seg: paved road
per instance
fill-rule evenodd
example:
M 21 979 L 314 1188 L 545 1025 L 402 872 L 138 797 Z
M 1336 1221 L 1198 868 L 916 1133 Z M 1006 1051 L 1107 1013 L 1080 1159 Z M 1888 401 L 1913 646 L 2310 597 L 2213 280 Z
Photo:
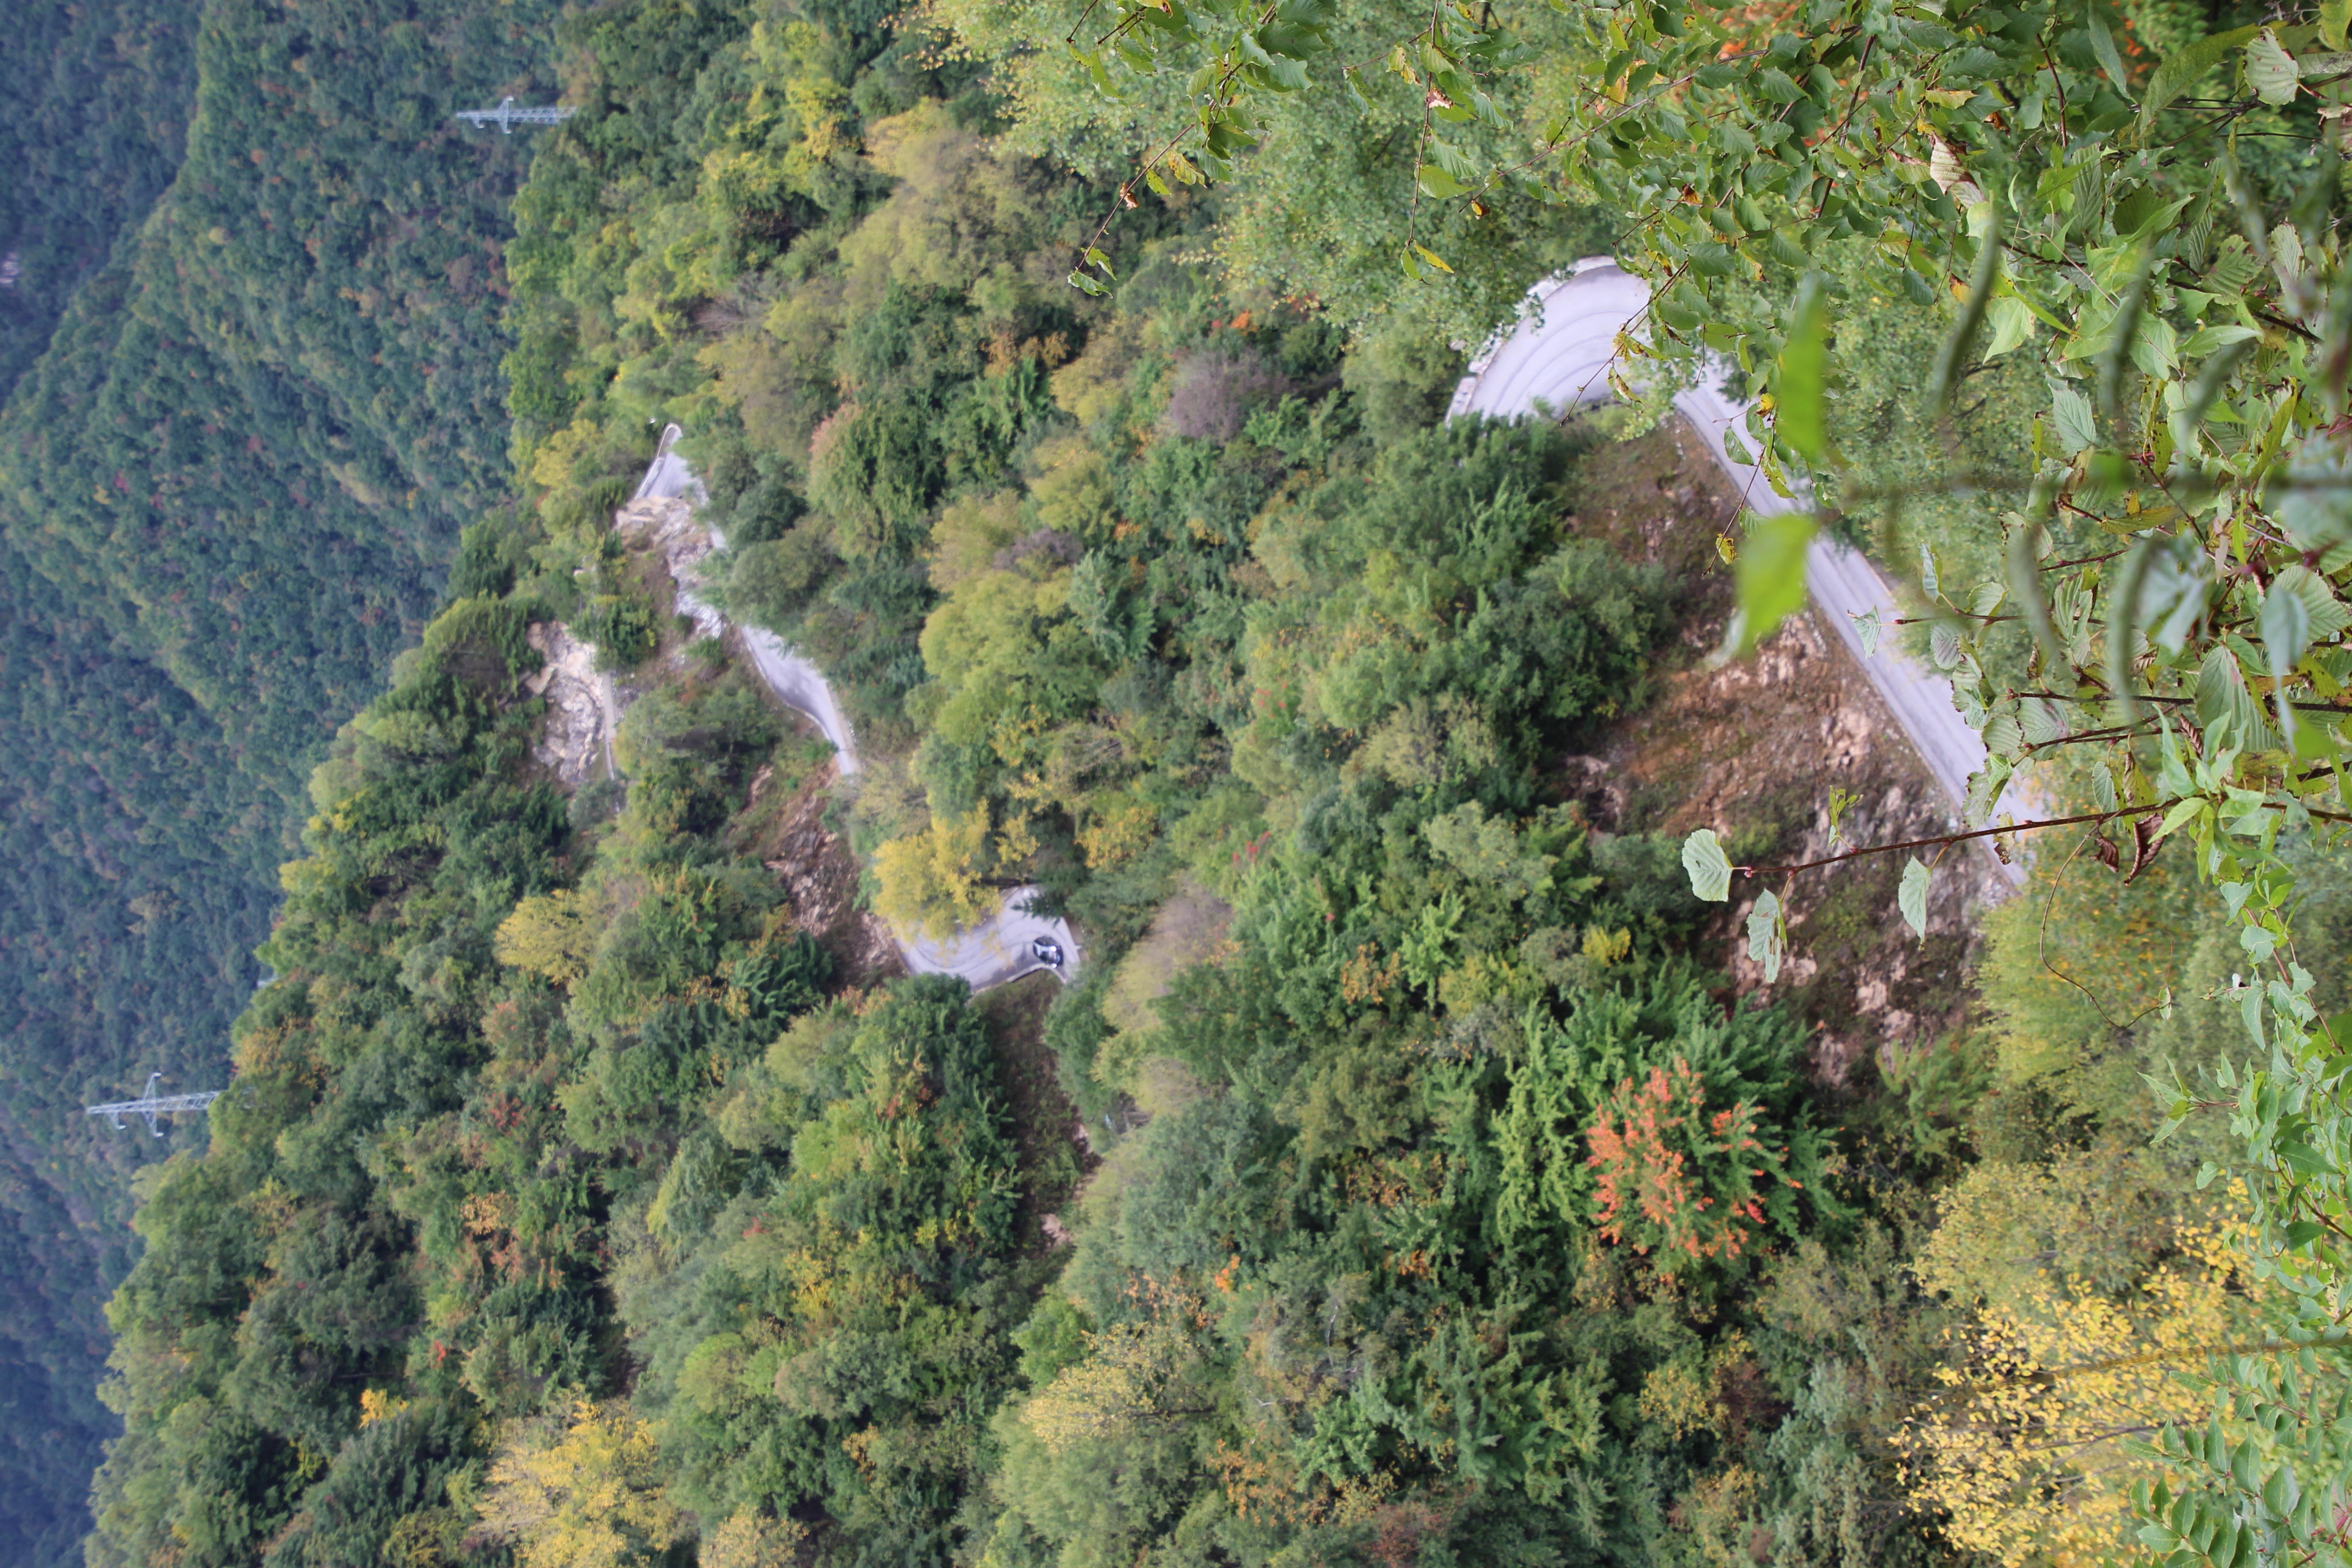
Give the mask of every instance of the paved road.
M 1532 289 L 1517 327 L 1490 343 L 1469 367 L 1449 405 L 1448 416 L 1475 413 L 1507 417 L 1537 412 L 1538 404 L 1559 411 L 1611 400 L 1608 374 L 1617 336 L 1648 304 L 1647 286 L 1604 257 L 1584 260 Z M 1949 682 L 1896 648 L 1891 630 L 1865 658 L 1853 618 L 1874 609 L 1889 629 L 1899 612 L 1895 594 L 1864 556 L 1828 539 L 1816 539 L 1808 558 L 1808 587 L 1817 605 L 1892 712 L 1958 816 L 1969 776 L 1983 765 L 1987 754 L 1980 737 L 1963 721 L 1954 705 Z M 1736 461 L 1724 448 L 1723 436 L 1746 412 L 1714 385 L 1701 385 L 1676 395 L 1675 406 L 1697 430 L 1710 453 L 1754 511 L 1769 514 L 1801 510 L 1801 502 L 1778 496 L 1756 467 Z M 2001 864 L 2002 872 L 2014 885 L 2023 882 L 2022 866 Z M 2003 808 L 2018 810 L 2015 800 L 2004 795 Z
M 1031 913 L 1026 905 L 1038 889 L 1024 886 L 1007 892 L 998 915 L 943 943 L 895 932 L 903 958 L 913 973 L 950 974 L 967 980 L 975 993 L 1048 967 L 1036 959 L 1032 943 L 1042 937 L 1058 944 L 1065 957 L 1062 966 L 1051 971 L 1066 984 L 1076 976 L 1082 961 L 1080 946 L 1066 922 Z M 744 626 L 738 630 L 756 668 L 780 701 L 808 717 L 835 748 L 838 771 L 846 777 L 860 771 L 852 729 L 821 672 L 770 630 Z M 675 448 L 682 431 L 674 424 L 667 427 L 654 458 L 633 500 L 682 498 L 698 505 L 708 499 L 703 485 Z M 691 616 L 707 635 L 716 635 L 727 624 L 719 612 L 681 584 L 677 597 L 678 611 Z M 726 548 L 724 535 L 705 524 L 718 548 Z

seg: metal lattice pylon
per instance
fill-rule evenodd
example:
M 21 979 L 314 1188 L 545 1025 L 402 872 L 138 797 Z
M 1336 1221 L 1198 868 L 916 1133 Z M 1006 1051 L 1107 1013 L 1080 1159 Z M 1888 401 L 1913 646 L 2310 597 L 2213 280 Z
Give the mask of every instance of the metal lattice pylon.
M 503 134 L 510 135 L 515 125 L 547 125 L 560 123 L 576 112 L 572 108 L 558 106 L 517 108 L 515 97 L 509 94 L 495 110 L 458 111 L 453 118 L 480 127 L 496 124 Z
M 153 1136 L 163 1137 L 159 1118 L 174 1112 L 203 1110 L 225 1091 L 206 1091 L 166 1097 L 155 1093 L 161 1076 L 160 1071 L 152 1074 L 142 1099 L 86 1107 L 86 1115 L 110 1117 L 116 1130 L 125 1130 L 124 1114 L 136 1114 L 145 1120 Z

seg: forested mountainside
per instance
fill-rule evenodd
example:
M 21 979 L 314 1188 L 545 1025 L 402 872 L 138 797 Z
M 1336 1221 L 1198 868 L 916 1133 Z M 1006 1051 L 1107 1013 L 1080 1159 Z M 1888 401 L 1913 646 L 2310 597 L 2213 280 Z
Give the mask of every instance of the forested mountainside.
M 1887 859 L 1788 906 L 1801 960 L 1767 909 L 1703 903 L 1676 846 L 1703 825 L 1743 861 L 1804 860 L 1940 814 L 1897 763 L 1826 746 L 1845 715 L 1755 697 L 1832 645 L 1798 626 L 1752 667 L 1703 667 L 1753 565 L 1719 494 L 1623 424 L 1440 422 L 1463 324 L 1622 230 L 1625 214 L 1557 203 L 1420 231 L 1487 269 L 1431 309 L 1340 316 L 1285 272 L 1370 294 L 1362 257 L 1417 199 L 1412 122 L 1472 97 L 1391 65 L 1417 102 L 1295 205 L 1183 179 L 1124 217 L 1115 293 L 1061 283 L 1111 195 L 1047 153 L 1101 110 L 974 7 L 901 14 L 880 0 L 614 0 L 551 29 L 572 121 L 541 139 L 514 207 L 506 370 L 521 495 L 466 529 L 440 612 L 310 777 L 310 816 L 208 1139 L 141 1177 L 142 1255 L 112 1301 L 110 1400 L 126 1423 L 99 1477 L 91 1564 L 786 1564 L 2087 1563 L 2123 1556 L 2182 1468 L 2125 1441 L 2210 1408 L 2200 1368 L 2276 1325 L 2284 1292 L 2238 1249 L 2244 1188 L 2190 1179 L 2226 1140 L 2206 1123 L 2156 1149 L 2147 1068 L 2214 1049 L 2235 953 L 2184 850 L 2050 856 L 1977 936 L 1949 864 L 1925 901 Z M 614 521 L 666 421 L 679 421 L 728 548 L 702 564 L 730 616 L 786 634 L 820 661 L 859 729 L 853 780 L 771 705 L 739 646 L 676 618 L 665 554 Z M 1818 258 L 1861 317 L 1839 394 L 1882 476 L 1941 462 L 1918 370 L 1941 338 L 1879 236 L 1825 237 Z M 1078 924 L 1083 968 L 974 1000 L 954 981 L 895 977 L 843 905 L 853 893 L 906 930 L 965 922 L 1024 882 Z M 531 748 L 578 669 L 554 624 L 594 645 L 626 706 L 607 777 L 566 778 Z M 2311 850 L 2301 938 L 2309 1006 L 2343 1006 L 2344 878 Z M 2040 395 L 2015 359 L 1981 367 L 1954 436 L 1981 450 Z M 1916 510 L 1928 563 L 1981 557 L 1981 495 Z M 1288 5 L 1254 38 L 1296 47 L 1379 9 Z M 124 626 L 174 658 L 212 647 L 144 605 Z M 1372 213 L 1321 255 L 1297 212 Z M 412 452 L 394 413 L 321 432 Z
M 506 203 L 521 172 L 519 149 L 446 122 L 447 112 L 546 80 L 551 4 L 148 5 L 37 2 L 10 12 L 0 234 L 14 280 L 0 294 L 0 858 L 12 893 L 0 909 L 0 1557 L 28 1563 L 71 1561 L 87 1523 L 86 1479 L 115 1420 L 94 1397 L 106 1348 L 100 1305 L 132 1258 L 126 1177 L 163 1146 L 85 1121 L 82 1104 L 135 1095 L 153 1069 L 175 1088 L 218 1086 L 227 1071 L 226 1030 L 253 987 L 309 766 L 424 624 L 462 524 L 501 492 L 506 470 L 499 322 Z

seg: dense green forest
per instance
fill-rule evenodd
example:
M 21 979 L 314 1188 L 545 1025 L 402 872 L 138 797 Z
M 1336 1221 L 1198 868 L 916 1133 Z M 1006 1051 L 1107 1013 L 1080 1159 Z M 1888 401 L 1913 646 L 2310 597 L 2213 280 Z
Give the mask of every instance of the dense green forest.
M 189 16 L 89 1 L 34 7 L 0 240 L 20 268 L 0 300 L 0 691 L 8 702 L 0 1118 L 0 1554 L 95 1568 L 1553 1563 L 1759 1566 L 2328 1560 L 2349 1461 L 2258 1402 L 2341 1379 L 2340 1329 L 2278 1358 L 2333 1298 L 2248 1221 L 2264 1201 L 2218 1115 L 2158 1131 L 2172 1064 L 2226 1059 L 2250 1023 L 2346 1018 L 2352 876 L 2305 820 L 2239 817 L 2245 876 L 2212 822 L 2165 847 L 2266 721 L 2237 666 L 2352 626 L 2321 576 L 2352 551 L 2272 560 L 2259 515 L 2212 521 L 2225 584 L 2209 616 L 2147 519 L 2176 516 L 2071 439 L 2141 402 L 2149 449 L 2211 414 L 2273 453 L 2305 405 L 2155 386 L 2183 342 L 2300 366 L 2311 351 L 2270 316 L 2118 347 L 2270 270 L 2312 321 L 2339 181 L 2294 84 L 2341 68 L 2345 14 L 2246 31 L 2248 153 L 2183 229 L 2198 289 L 2122 270 L 2167 209 L 2086 147 L 2221 70 L 2188 8 L 1501 6 L 1111 5 L 1090 55 L 1082 1 L 211 0 Z M 1922 657 L 1994 694 L 1996 757 L 2082 739 L 2099 692 L 2019 694 L 2092 658 L 2095 576 L 2016 586 L 2135 552 L 2126 598 L 2165 592 L 2175 626 L 2114 656 L 2149 682 L 2209 621 L 2221 650 L 2158 721 L 2042 773 L 2051 813 L 2132 818 L 2042 854 L 2003 904 L 1983 849 L 1945 842 L 1930 894 L 1891 857 L 1713 903 L 1685 835 L 1703 828 L 1741 863 L 1802 861 L 1946 822 L 1889 727 L 1832 753 L 1865 697 L 1820 625 L 1794 626 L 1752 666 L 1706 658 L 1780 554 L 1650 405 L 1560 422 L 1440 418 L 1472 344 L 1547 270 L 1614 247 L 1666 269 L 1659 323 L 1779 379 L 1751 437 L 1814 466 L 1834 524 L 1904 573 Z M 854 777 L 773 703 L 737 638 L 696 637 L 662 554 L 614 518 L 668 422 L 708 488 L 706 594 L 816 659 L 858 731 Z M 2083 159 L 2003 198 L 2060 213 L 2032 245 L 2105 289 L 2100 341 L 2045 354 L 1960 159 L 2044 116 Z M 1073 984 L 906 977 L 837 903 L 939 934 L 1019 884 L 1084 937 Z M 571 784 L 540 755 L 554 622 L 590 642 L 625 701 L 606 776 Z M 78 1116 L 155 1070 L 225 1096 L 161 1143 Z M 1982 77 L 2031 44 L 2054 92 L 1870 83 L 1884 53 Z M 446 120 L 511 90 L 573 106 L 562 128 L 504 140 Z M 2263 1155 L 2309 1179 L 2338 1147 L 2304 1098 Z M 1840 133 L 1883 96 L 1934 143 L 1864 160 Z M 2256 679 L 2286 730 L 2296 680 L 2339 692 L 2347 668 L 2324 648 Z M 1753 89 L 1766 132 L 1685 121 L 1671 94 Z M 2048 518 L 2006 521 L 1988 482 L 2024 442 Z M 1663 199 L 1706 235 L 1660 230 L 1645 180 L 1689 144 L 1712 163 Z M 1969 213 L 1985 261 L 1942 282 L 1929 232 Z M 2182 1500 L 2204 1466 L 2248 1494 L 2227 1528 Z M 2293 971 L 2246 984 L 2284 939 L 2231 925 L 2294 905 Z M 2320 1203 L 2287 1235 L 2308 1249 L 2345 1216 Z M 2259 1509 L 2311 1526 L 2256 1546 Z
M 1857 1024 L 1854 977 L 1763 985 L 1678 858 L 1684 805 L 1654 789 L 1601 813 L 1571 760 L 1669 726 L 1732 595 L 1732 536 L 1666 557 L 1610 517 L 1622 428 L 1438 420 L 1475 327 L 1548 267 L 1608 245 L 1622 216 L 1574 203 L 1508 214 L 1462 290 L 1351 315 L 1371 287 L 1350 250 L 1327 300 L 1296 288 L 1298 219 L 1261 191 L 1179 188 L 1125 216 L 1115 293 L 1063 285 L 1108 195 L 1049 151 L 1085 117 L 989 52 L 992 34 L 857 0 L 614 0 L 539 33 L 577 117 L 537 143 L 497 271 L 494 165 L 458 162 L 399 91 L 361 95 L 446 177 L 446 227 L 347 208 L 278 138 L 227 137 L 286 216 L 247 234 L 216 190 L 178 210 L 172 316 L 107 305 L 138 267 L 94 280 L 7 418 L 12 465 L 97 407 L 110 486 L 18 473 L 27 566 L 93 597 L 89 621 L 173 693 L 250 805 L 241 839 L 168 774 L 141 830 L 197 866 L 275 854 L 275 810 L 334 697 L 359 710 L 309 779 L 308 816 L 208 1136 L 138 1175 L 140 1258 L 113 1300 L 108 1400 L 125 1424 L 98 1478 L 91 1564 L 1448 1563 L 2092 1563 L 2132 1552 L 2131 1486 L 2160 1473 L 2120 1439 L 2205 1407 L 2171 1367 L 2265 1321 L 2275 1292 L 2231 1250 L 2237 1189 L 2189 1180 L 2220 1143 L 2209 1128 L 2152 1150 L 2147 1068 L 2211 1049 L 2230 1020 L 2189 1001 L 2236 962 L 2181 854 L 2116 888 L 2048 862 L 1975 939 L 1943 905 L 1922 949 L 1903 942 L 1891 863 L 1799 921 L 1881 987 L 1982 960 L 1927 1033 L 1871 1037 L 1832 1071 L 1822 1037 Z M 843 782 L 730 650 L 665 618 L 666 573 L 610 529 L 662 422 L 677 420 L 708 488 L 725 608 L 812 653 L 857 723 L 865 768 Z M 787 891 L 814 819 L 839 836 L 866 901 L 902 928 L 951 926 L 1029 881 L 1087 937 L 1080 979 L 971 998 L 960 982 L 874 974 Z M 1916 371 L 1942 324 L 1903 314 L 1883 249 L 1852 240 L 1821 260 L 1881 311 L 1843 391 L 1881 431 L 1865 473 L 1932 462 Z M 614 745 L 623 777 L 565 792 L 532 760 L 541 622 L 587 632 L 635 693 Z M 216 5 L 199 45 L 261 63 L 204 77 L 195 146 L 324 53 Z M 1824 772 L 1790 800 L 1735 797 L 1725 829 L 1745 858 L 1815 845 Z M 1328 210 L 1411 205 L 1412 159 L 1392 144 L 1315 187 Z M 205 529 L 251 459 L 280 477 L 302 531 Z M 253 453 L 160 414 L 204 377 L 257 409 Z M 2343 879 L 2317 857 L 2305 949 L 2339 1007 Z M 1969 441 L 2029 405 L 2016 363 L 1985 371 Z M 420 69 L 470 36 L 457 12 L 364 67 Z M 1966 498 L 1914 517 L 1932 550 L 1972 550 Z M 188 521 L 163 552 L 126 520 L 137 497 Z M 503 351 L 509 422 L 460 416 L 497 393 L 481 345 Z
M 101 1302 L 134 1257 L 125 1177 L 156 1154 L 148 1139 L 85 1121 L 82 1103 L 132 1096 L 155 1068 L 176 1089 L 218 1085 L 226 1072 L 226 1029 L 252 991 L 309 766 L 428 616 L 461 524 L 504 488 L 506 432 L 499 374 L 500 242 L 521 155 L 444 121 L 446 112 L 527 85 L 546 66 L 549 6 L 38 4 L 11 12 L 0 228 L 12 281 L 0 291 L 1 705 L 11 742 L 0 772 L 10 897 L 0 918 L 0 983 L 8 1043 L 1 1095 L 0 1394 L 7 1416 L 0 1500 L 0 1555 L 22 1563 L 70 1562 L 87 1525 L 86 1479 L 116 1420 L 94 1398 L 106 1349 Z

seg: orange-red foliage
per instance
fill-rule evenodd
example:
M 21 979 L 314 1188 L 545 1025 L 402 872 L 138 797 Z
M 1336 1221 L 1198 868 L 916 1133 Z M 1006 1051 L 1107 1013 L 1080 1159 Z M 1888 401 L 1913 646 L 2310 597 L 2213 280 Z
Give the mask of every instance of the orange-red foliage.
M 1766 1151 L 1754 1135 L 1757 1108 L 1746 1100 L 1710 1114 L 1706 1110 L 1706 1082 L 1678 1056 L 1670 1068 L 1652 1068 L 1644 1082 L 1627 1078 L 1601 1107 L 1587 1135 L 1591 1152 L 1586 1164 L 1596 1173 L 1600 1237 L 1645 1255 L 1656 1251 L 1664 1273 L 1696 1261 L 1738 1256 L 1748 1247 L 1764 1217 L 1757 1183 L 1779 1180 L 1779 1158 Z

